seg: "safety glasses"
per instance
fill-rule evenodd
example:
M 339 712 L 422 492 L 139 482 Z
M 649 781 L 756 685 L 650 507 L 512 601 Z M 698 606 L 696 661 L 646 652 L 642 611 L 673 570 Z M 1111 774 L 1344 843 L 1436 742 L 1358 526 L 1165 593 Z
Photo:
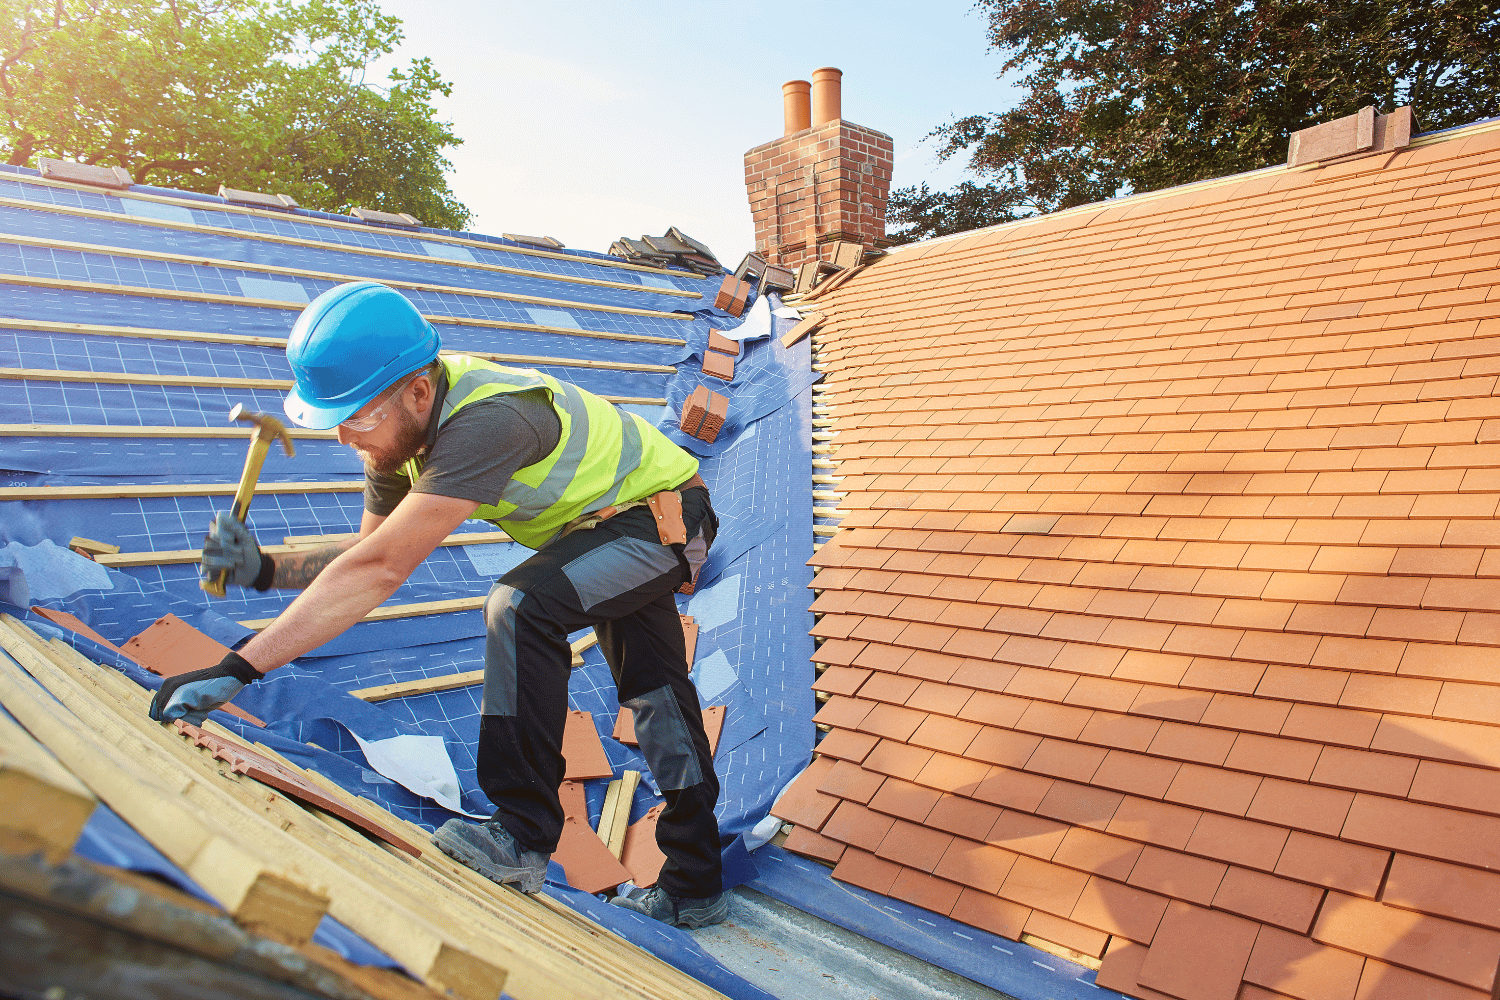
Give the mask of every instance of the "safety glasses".
M 341 422 L 340 426 L 358 433 L 365 433 L 373 430 L 385 419 L 391 406 L 400 396 L 406 386 L 418 375 L 422 374 L 424 370 L 419 370 L 405 377 L 393 386 L 383 402 L 368 414 L 362 417 L 355 416 Z

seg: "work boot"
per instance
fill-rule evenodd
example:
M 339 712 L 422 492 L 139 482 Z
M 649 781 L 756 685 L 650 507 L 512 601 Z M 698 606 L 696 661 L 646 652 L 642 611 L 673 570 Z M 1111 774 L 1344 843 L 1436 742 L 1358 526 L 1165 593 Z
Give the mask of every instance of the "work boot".
M 729 909 L 728 892 L 722 892 L 710 897 L 699 899 L 673 897 L 658 885 L 647 889 L 636 889 L 632 895 L 619 895 L 610 900 L 613 904 L 638 912 L 669 925 L 696 928 L 721 922 L 726 919 Z
M 542 890 L 550 855 L 523 849 L 500 823 L 492 820 L 481 824 L 451 818 L 433 834 L 432 842 L 442 850 L 462 863 L 500 884 L 515 883 L 524 893 L 536 893 Z

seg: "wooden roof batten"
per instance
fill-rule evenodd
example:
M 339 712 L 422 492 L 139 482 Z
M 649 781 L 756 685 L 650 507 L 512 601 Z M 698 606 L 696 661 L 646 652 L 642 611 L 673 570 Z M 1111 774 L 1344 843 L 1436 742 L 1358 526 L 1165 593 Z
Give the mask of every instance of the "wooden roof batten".
M 813 557 L 821 741 L 813 764 L 772 811 L 794 825 L 786 847 L 836 866 L 834 877 L 1014 938 L 1082 955 L 1100 967 L 1098 985 L 1148 999 L 1491 997 L 1500 953 L 1500 793 L 1500 588 L 1491 575 L 1500 564 L 1500 324 L 1492 191 L 1500 181 L 1500 120 L 1415 138 L 1410 108 L 1384 116 L 1368 109 L 1293 137 L 1289 164 L 902 247 L 819 297 L 815 341 L 838 447 L 840 529 Z

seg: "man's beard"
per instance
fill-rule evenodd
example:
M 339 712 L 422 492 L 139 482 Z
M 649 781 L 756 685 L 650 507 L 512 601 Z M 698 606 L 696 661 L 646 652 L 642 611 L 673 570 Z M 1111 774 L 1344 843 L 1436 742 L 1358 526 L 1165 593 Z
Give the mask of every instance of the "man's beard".
M 418 455 L 426 443 L 426 428 L 413 416 L 399 405 L 391 416 L 398 421 L 396 440 L 390 451 L 376 451 L 356 448 L 357 453 L 369 470 L 383 474 L 396 473 L 407 462 Z

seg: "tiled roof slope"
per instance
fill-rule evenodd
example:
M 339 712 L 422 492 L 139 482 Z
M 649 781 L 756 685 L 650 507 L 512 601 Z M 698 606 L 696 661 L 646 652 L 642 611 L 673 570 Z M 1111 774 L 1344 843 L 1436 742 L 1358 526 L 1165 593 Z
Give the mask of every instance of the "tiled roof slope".
M 777 808 L 799 826 L 787 846 L 838 864 L 835 876 L 1013 937 L 1025 934 L 1104 958 L 1099 983 L 1139 997 L 1190 1000 L 1477 1000 L 1489 996 L 1500 952 L 1500 674 L 1500 229 L 1500 130 L 1476 126 L 1391 154 L 1300 170 L 1274 169 L 915 247 L 879 262 L 816 305 L 828 315 L 819 342 L 837 434 L 843 528 L 816 556 L 824 737 L 811 770 Z

